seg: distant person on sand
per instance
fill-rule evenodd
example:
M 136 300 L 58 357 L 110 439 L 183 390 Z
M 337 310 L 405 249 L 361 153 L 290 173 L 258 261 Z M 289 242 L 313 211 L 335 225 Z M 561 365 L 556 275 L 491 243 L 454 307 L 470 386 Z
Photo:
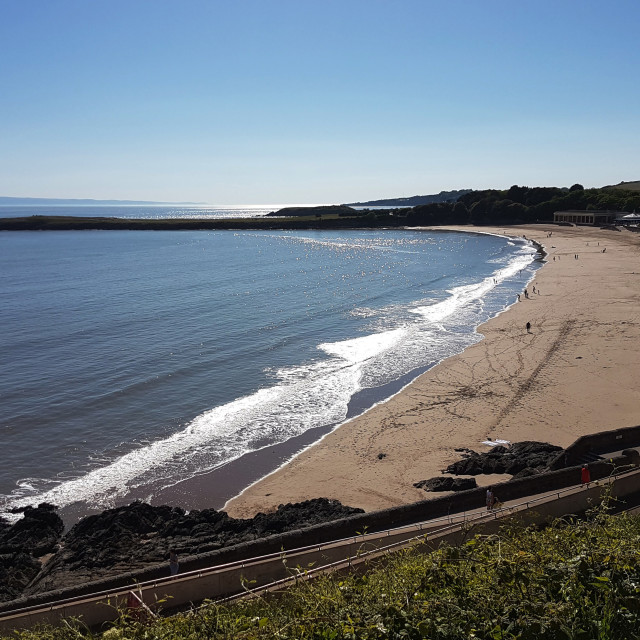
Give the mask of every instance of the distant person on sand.
M 520 294 L 517 294 L 517 299 L 519 303 L 521 299 L 521 298 Z
M 584 464 L 581 470 L 581 481 L 582 485 L 586 485 L 586 484 L 590 483 L 590 471 L 587 464 Z
M 172 548 L 169 552 L 169 561 L 170 575 L 176 575 L 179 570 L 179 563 L 177 554 L 176 550 Z
M 531 333 L 531 323 L 527 321 L 526 326 L 527 333 Z

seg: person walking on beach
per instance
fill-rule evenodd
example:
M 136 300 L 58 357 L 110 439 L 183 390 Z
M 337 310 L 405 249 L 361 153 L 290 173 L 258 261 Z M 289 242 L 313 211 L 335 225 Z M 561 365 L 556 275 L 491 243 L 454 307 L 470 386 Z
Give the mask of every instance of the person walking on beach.
M 517 299 L 519 303 L 521 299 L 521 298 L 520 294 L 517 294 Z
M 531 333 L 531 323 L 527 321 L 526 326 L 527 333 Z
M 169 552 L 169 561 L 170 575 L 173 576 L 177 574 L 179 570 L 179 563 L 177 553 L 173 547 Z
M 582 485 L 586 485 L 590 483 L 590 471 L 587 464 L 584 464 L 581 470 L 581 483 Z

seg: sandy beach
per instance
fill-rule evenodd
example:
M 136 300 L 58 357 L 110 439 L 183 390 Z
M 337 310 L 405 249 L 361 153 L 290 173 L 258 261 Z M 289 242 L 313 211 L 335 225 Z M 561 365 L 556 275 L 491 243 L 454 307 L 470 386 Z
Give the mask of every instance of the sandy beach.
M 464 446 L 480 452 L 490 448 L 481 443 L 489 438 L 512 441 L 539 440 L 565 447 L 584 434 L 640 424 L 640 234 L 587 227 L 560 227 L 553 225 L 481 228 L 477 231 L 527 237 L 545 246 L 546 262 L 529 286 L 529 296 L 477 329 L 485 337 L 476 344 L 423 374 L 394 397 L 344 424 L 273 473 L 257 482 L 223 507 L 234 517 L 247 517 L 276 508 L 279 504 L 319 497 L 338 499 L 344 504 L 374 510 L 421 500 L 434 495 L 412 487 L 415 482 L 436 476 L 460 455 L 453 450 Z M 478 484 L 489 484 L 498 478 L 478 475 Z

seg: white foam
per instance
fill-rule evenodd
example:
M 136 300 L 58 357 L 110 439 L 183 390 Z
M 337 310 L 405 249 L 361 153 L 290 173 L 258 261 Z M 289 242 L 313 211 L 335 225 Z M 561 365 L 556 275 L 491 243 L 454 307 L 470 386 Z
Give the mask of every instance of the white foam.
M 521 253 L 510 259 L 507 265 L 497 270 L 490 276 L 477 283 L 459 286 L 447 291 L 451 295 L 444 300 L 428 305 L 415 307 L 412 312 L 423 316 L 425 320 L 434 323 L 441 322 L 465 306 L 486 296 L 492 289 L 500 284 L 505 280 L 515 275 L 530 264 L 535 251 L 526 246 Z
M 112 461 L 105 461 L 82 476 L 50 483 L 45 490 L 37 490 L 38 482 L 31 478 L 24 479 L 13 497 L 5 502 L 5 509 L 46 501 L 63 507 L 82 500 L 105 509 L 135 488 L 170 485 L 188 477 L 214 469 L 247 453 L 276 442 L 283 442 L 316 426 L 340 423 L 346 418 L 349 402 L 355 393 L 364 387 L 375 387 L 397 379 L 407 373 L 458 352 L 479 339 L 478 334 L 455 328 L 456 323 L 474 327 L 486 318 L 479 315 L 480 302 L 494 288 L 530 264 L 534 253 L 525 245 L 517 255 L 505 258 L 506 264 L 481 281 L 451 288 L 446 299 L 433 303 L 363 310 L 363 316 L 381 320 L 378 329 L 357 338 L 317 345 L 321 356 L 316 360 L 272 371 L 274 384 L 226 404 L 203 412 L 177 433 L 139 447 Z
M 152 483 L 167 486 L 187 477 L 214 469 L 235 459 L 248 452 L 275 442 L 282 442 L 315 426 L 344 420 L 350 398 L 359 388 L 361 360 L 365 360 L 372 349 L 362 347 L 351 350 L 353 361 L 346 361 L 343 356 L 277 371 L 280 383 L 201 414 L 179 432 L 128 453 L 80 477 L 60 482 L 47 490 L 34 493 L 32 483 L 23 482 L 15 497 L 4 504 L 7 509 L 45 501 L 63 507 L 82 500 L 106 508 L 135 488 Z M 372 345 L 377 342 L 374 337 L 367 344 Z M 332 345 L 325 345 L 328 352 Z
M 479 298 L 492 288 L 487 279 L 479 283 L 457 287 L 447 291 L 451 295 L 443 301 L 426 306 L 420 306 L 412 309 L 412 312 L 421 315 L 428 321 L 432 323 L 440 322 L 449 317 L 456 311 L 470 302 Z
M 407 332 L 406 328 L 400 327 L 400 328 L 338 342 L 321 344 L 317 347 L 329 354 L 345 360 L 351 364 L 362 363 L 373 357 L 381 354 L 400 342 Z

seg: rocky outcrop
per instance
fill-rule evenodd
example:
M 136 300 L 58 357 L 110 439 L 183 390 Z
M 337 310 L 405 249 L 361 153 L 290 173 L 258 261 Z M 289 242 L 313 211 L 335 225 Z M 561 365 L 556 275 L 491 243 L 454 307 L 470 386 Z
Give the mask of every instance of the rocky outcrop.
M 325 205 L 327 206 L 295 207 L 289 207 L 267 214 L 267 216 L 278 217 L 300 217 L 329 215 L 348 216 L 355 216 L 360 215 L 358 211 L 346 205 Z
M 473 478 L 453 478 L 449 476 L 441 476 L 414 483 L 413 487 L 421 488 L 427 491 L 439 492 L 440 491 L 462 491 L 477 488 L 477 481 Z
M 54 551 L 64 528 L 63 522 L 55 511 L 56 507 L 43 502 L 36 508 L 28 506 L 22 509 L 15 510 L 14 513 L 23 513 L 24 517 L 11 526 L 5 527 L 0 534 L 0 553 L 8 553 L 24 551 L 35 557 L 43 555 Z
M 0 554 L 0 601 L 11 600 L 21 596 L 28 584 L 34 579 L 41 569 L 41 563 L 35 558 L 27 553 L 21 552 Z
M 8 600 L 18 597 L 41 570 L 40 557 L 55 552 L 63 532 L 64 526 L 53 505 L 43 503 L 37 507 L 29 507 L 15 510 L 14 513 L 23 513 L 23 517 L 12 525 L 5 520 L 0 519 L 0 600 Z
M 557 457 L 562 448 L 546 443 L 531 441 L 517 442 L 508 447 L 496 446 L 486 453 L 478 453 L 467 448 L 455 449 L 463 455 L 462 459 L 448 466 L 443 472 L 456 476 L 473 476 L 483 474 L 508 474 L 516 478 L 522 478 L 538 474 L 547 469 L 549 464 Z M 442 476 L 414 483 L 415 487 L 422 488 L 426 491 L 461 491 L 476 488 L 477 484 L 474 478 L 453 478 L 449 476 Z
M 253 519 L 232 519 L 226 512 L 209 509 L 187 513 L 180 508 L 166 506 L 154 507 L 145 503 L 137 502 L 85 518 L 72 527 L 64 537 L 58 537 L 59 549 L 41 566 L 24 548 L 17 545 L 11 547 L 15 556 L 0 559 L 0 583 L 12 584 L 0 592 L 0 599 L 7 600 L 22 595 L 31 595 L 137 570 L 165 562 L 171 549 L 175 549 L 182 558 L 288 531 L 343 518 L 364 510 L 344 506 L 339 502 L 321 498 L 300 503 L 281 505 L 273 513 L 259 513 Z M 18 540 L 28 514 L 32 520 L 32 511 L 25 511 L 25 517 L 4 533 L 12 540 Z M 41 552 L 45 546 L 36 546 Z
M 508 448 L 501 446 L 495 446 L 488 452 L 482 454 L 469 450 L 465 450 L 463 459 L 448 466 L 444 472 L 456 475 L 503 474 L 517 475 L 528 470 L 525 475 L 541 472 L 547 468 L 551 461 L 555 459 L 562 448 L 547 443 L 531 441 L 525 441 L 513 444 Z

